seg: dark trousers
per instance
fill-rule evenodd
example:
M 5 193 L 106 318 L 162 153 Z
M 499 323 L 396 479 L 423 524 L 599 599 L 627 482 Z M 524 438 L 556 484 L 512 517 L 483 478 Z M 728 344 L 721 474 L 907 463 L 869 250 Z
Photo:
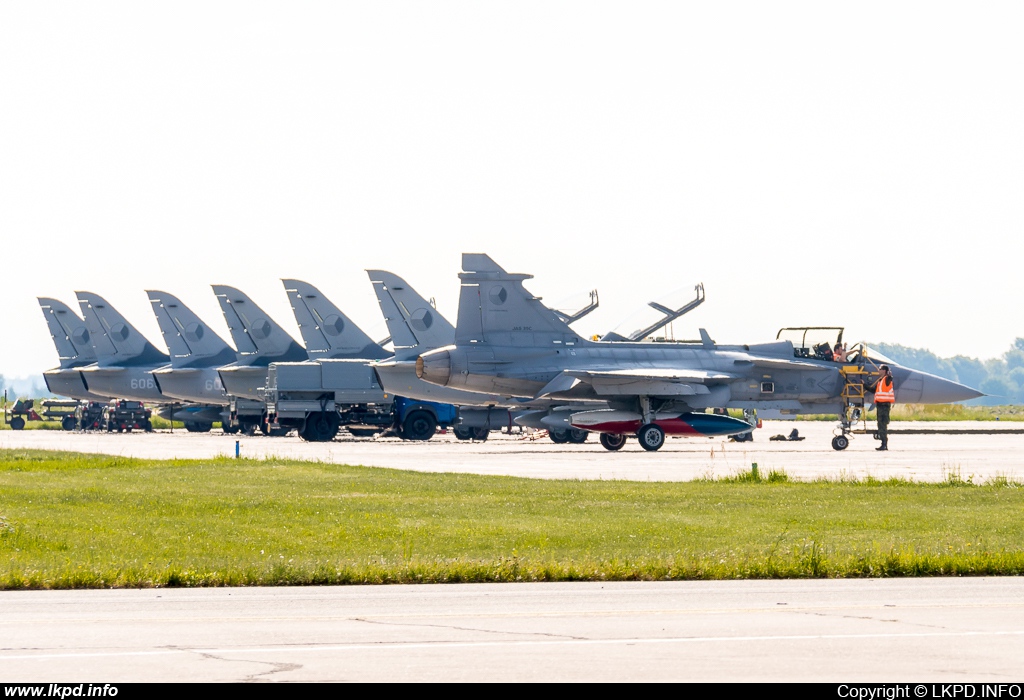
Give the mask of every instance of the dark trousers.
M 876 403 L 877 428 L 877 432 L 881 442 L 881 447 L 887 449 L 888 431 L 888 426 L 890 419 L 891 403 Z

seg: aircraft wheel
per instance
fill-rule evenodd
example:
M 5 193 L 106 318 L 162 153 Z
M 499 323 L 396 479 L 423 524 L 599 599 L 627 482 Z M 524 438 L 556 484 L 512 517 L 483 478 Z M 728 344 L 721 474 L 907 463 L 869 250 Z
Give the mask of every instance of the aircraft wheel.
M 184 422 L 184 426 L 187 432 L 201 432 L 199 424 L 190 421 Z
M 68 431 L 73 431 L 75 428 L 75 418 L 72 416 L 65 416 L 62 420 L 61 424 L 63 430 Z
M 402 431 L 402 435 L 405 439 L 412 440 L 428 440 L 433 436 L 436 431 L 437 423 L 434 417 L 430 412 L 422 410 L 417 410 L 409 414 L 403 423 Z
M 573 428 L 568 431 L 568 442 L 574 444 L 582 444 L 586 442 L 589 436 L 589 431 L 577 428 Z
M 627 439 L 626 435 L 621 434 L 601 433 L 599 439 L 602 446 L 609 451 L 616 451 L 621 449 L 625 444 Z
M 552 441 L 557 444 L 565 444 L 569 439 L 568 431 L 566 430 L 551 429 L 549 432 L 549 436 Z
M 751 431 L 730 436 L 733 441 L 738 442 L 744 442 L 753 441 L 753 431 Z
M 637 433 L 638 440 L 642 448 L 648 451 L 657 451 L 662 447 L 665 441 L 665 435 L 663 429 L 652 423 L 641 426 Z
M 846 449 L 849 445 L 849 440 L 845 435 L 840 435 L 834 437 L 832 441 L 832 446 L 834 450 L 840 451 Z
M 238 433 L 240 429 L 239 426 L 232 426 L 226 422 L 222 422 L 222 433 L 230 435 Z
M 473 438 L 474 429 L 466 427 L 461 426 L 457 426 L 452 430 L 456 438 L 461 441 L 470 440 Z
M 478 441 L 485 441 L 488 439 L 490 431 L 486 428 L 472 428 L 472 438 Z
M 10 425 L 13 430 L 21 430 L 25 427 L 25 423 L 24 419 L 19 416 L 17 416 L 10 420 Z

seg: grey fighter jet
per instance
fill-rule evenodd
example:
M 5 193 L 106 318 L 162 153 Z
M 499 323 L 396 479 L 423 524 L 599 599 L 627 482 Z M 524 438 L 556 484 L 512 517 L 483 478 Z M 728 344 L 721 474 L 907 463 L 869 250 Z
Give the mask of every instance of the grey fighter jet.
M 706 408 L 788 408 L 797 413 L 841 413 L 847 379 L 841 363 L 798 355 L 791 340 L 755 345 L 717 345 L 703 328 L 698 343 L 614 342 L 588 341 L 579 336 L 522 285 L 532 275 L 507 273 L 486 255 L 465 253 L 455 343 L 419 356 L 416 375 L 439 385 L 486 392 L 506 393 L 526 398 L 550 398 L 563 400 L 604 399 L 610 407 L 572 414 L 571 424 L 600 433 L 603 446 L 613 450 L 621 448 L 627 435 L 635 435 L 643 448 L 652 452 L 663 446 L 666 434 L 701 435 L 728 435 L 750 431 L 747 423 L 727 416 L 702 413 Z M 932 375 L 893 365 L 897 402 L 953 403 L 983 395 L 978 391 Z
M 59 367 L 44 372 L 44 379 L 48 389 L 52 394 L 82 400 L 104 400 L 108 398 L 88 391 L 81 374 L 80 369 L 96 363 L 96 355 L 90 342 L 90 335 L 83 319 L 63 303 L 56 299 L 40 297 L 38 299 L 59 356 Z
M 297 362 L 309 359 L 307 352 L 270 317 L 245 294 L 236 288 L 214 284 L 213 289 L 219 302 L 237 351 L 237 358 L 235 362 L 220 368 L 219 373 L 225 389 L 229 395 L 262 404 L 261 390 L 266 386 L 267 368 L 271 362 Z
M 365 359 L 374 360 L 390 357 L 391 353 L 381 346 L 386 340 L 380 343 L 374 341 L 313 285 L 298 280 L 284 279 L 283 283 L 310 360 L 327 359 Z
M 85 320 L 91 343 L 97 358 L 97 363 L 80 370 L 89 392 L 109 397 L 151 402 L 166 402 L 151 372 L 170 363 L 170 357 L 155 347 L 103 298 L 90 292 L 76 292 Z
M 230 400 L 224 388 L 217 369 L 236 360 L 236 351 L 176 297 L 165 292 L 151 290 L 147 293 L 163 337 L 170 352 L 170 365 L 156 370 L 153 374 L 164 396 L 198 404 L 190 409 L 190 419 L 185 422 L 186 430 L 206 433 L 214 422 L 221 421 L 225 424 Z

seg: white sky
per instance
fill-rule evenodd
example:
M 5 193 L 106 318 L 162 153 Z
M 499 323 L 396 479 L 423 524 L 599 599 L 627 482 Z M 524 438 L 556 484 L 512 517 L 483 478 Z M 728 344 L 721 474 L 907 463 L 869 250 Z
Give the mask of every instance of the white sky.
M 985 357 L 1001 354 L 1024 329 L 1019 309 L 1024 211 L 1024 5 L 1019 3 L 545 2 L 186 3 L 0 3 L 0 271 L 1 371 L 11 377 L 58 364 L 35 296 L 54 296 L 76 307 L 74 289 L 101 293 L 158 346 L 164 347 L 143 289 L 175 293 L 227 338 L 209 283 L 237 285 L 298 336 L 279 278 L 292 276 L 315 284 L 369 332 L 384 329 L 364 268 L 380 267 L 401 274 L 454 321 L 461 251 L 487 252 L 510 271 L 534 273 L 529 288 L 552 302 L 597 286 L 603 305 L 577 329 L 602 333 L 663 292 L 704 281 L 709 301 L 675 327 L 681 337 L 704 325 L 719 342 L 759 342 L 788 325 L 845 325 L 850 341 L 863 338 Z

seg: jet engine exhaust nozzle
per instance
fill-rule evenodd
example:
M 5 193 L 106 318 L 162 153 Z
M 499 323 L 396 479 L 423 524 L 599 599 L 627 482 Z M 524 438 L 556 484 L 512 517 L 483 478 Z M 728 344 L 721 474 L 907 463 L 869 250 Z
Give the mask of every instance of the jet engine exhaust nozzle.
M 448 383 L 451 376 L 451 360 L 450 353 L 445 349 L 438 349 L 420 355 L 416 361 L 416 373 L 417 377 L 428 382 L 444 386 Z

